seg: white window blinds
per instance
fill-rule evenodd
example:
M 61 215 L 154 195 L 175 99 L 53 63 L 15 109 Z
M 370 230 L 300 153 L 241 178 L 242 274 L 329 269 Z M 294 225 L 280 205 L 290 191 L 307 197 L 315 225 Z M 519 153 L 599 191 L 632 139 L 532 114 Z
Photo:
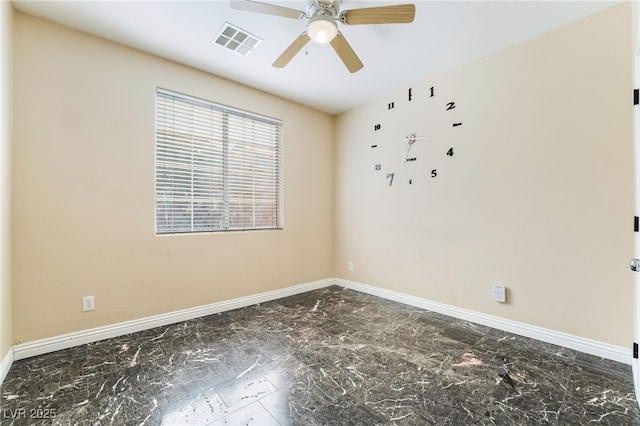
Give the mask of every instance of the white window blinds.
M 282 144 L 282 123 L 278 120 L 222 106 L 206 101 L 158 89 L 156 99 L 156 234 L 162 234 L 282 228 L 281 148 Z

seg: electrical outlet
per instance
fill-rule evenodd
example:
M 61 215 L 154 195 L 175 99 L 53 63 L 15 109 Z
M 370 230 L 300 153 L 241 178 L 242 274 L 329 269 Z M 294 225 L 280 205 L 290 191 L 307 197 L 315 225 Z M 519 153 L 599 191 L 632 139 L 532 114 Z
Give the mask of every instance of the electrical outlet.
M 83 308 L 83 312 L 91 311 L 95 310 L 95 297 L 93 296 L 86 296 L 82 298 Z
M 348 269 L 349 271 L 353 271 L 354 269 L 354 265 L 352 261 L 349 261 L 348 264 Z
M 493 300 L 501 303 L 505 303 L 506 301 L 506 287 L 503 285 L 498 284 L 494 284 L 493 287 Z

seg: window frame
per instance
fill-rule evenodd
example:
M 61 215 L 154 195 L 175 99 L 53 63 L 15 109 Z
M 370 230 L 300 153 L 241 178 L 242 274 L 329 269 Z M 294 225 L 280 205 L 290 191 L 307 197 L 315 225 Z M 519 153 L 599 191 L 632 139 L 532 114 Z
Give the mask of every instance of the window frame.
M 154 166 L 154 220 L 156 236 L 184 235 L 271 230 L 280 230 L 284 229 L 283 146 L 283 125 L 282 120 L 232 107 L 174 91 L 157 87 L 155 93 Z M 211 137 L 203 138 L 195 129 L 200 122 L 192 117 L 203 111 L 211 112 Z M 204 187 L 196 183 L 199 172 L 210 182 L 204 186 L 212 195 L 202 197 L 195 194 Z M 197 165 L 196 157 L 203 151 L 211 159 L 211 163 Z M 191 119 L 179 117 L 180 108 L 191 109 Z M 164 201 L 170 221 L 160 224 Z M 215 217 L 202 222 L 209 222 L 207 227 L 197 223 L 201 217 Z M 189 207 L 181 215 L 178 206 L 182 202 Z M 197 212 L 199 203 L 209 207 Z M 191 152 L 190 160 L 185 160 L 184 154 Z M 167 117 L 175 121 L 169 127 Z M 217 122 L 213 119 L 214 115 L 222 118 Z M 190 189 L 185 189 L 186 182 L 190 182 Z M 234 149 L 241 154 L 230 154 Z M 171 191 L 162 195 L 163 189 Z M 249 192 L 253 197 L 244 197 Z M 266 221 L 260 224 L 260 218 Z M 220 215 L 222 220 L 216 221 Z

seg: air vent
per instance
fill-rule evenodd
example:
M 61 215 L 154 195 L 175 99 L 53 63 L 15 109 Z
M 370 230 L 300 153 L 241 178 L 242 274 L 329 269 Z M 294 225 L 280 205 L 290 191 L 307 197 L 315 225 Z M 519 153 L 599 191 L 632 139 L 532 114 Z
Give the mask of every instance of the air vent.
M 252 52 L 262 41 L 261 39 L 227 22 L 226 22 L 216 36 L 212 41 L 214 43 L 222 46 L 233 51 L 238 54 L 244 56 Z

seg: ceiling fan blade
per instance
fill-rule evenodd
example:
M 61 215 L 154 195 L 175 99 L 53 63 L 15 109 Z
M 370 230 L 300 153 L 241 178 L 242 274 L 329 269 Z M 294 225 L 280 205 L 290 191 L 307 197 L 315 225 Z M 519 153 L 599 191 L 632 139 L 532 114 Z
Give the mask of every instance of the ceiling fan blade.
M 307 16 L 304 12 L 298 10 L 270 4 L 249 0 L 231 0 L 230 3 L 231 8 L 239 10 L 273 15 L 295 19 L 300 19 Z
M 330 43 L 333 48 L 336 52 L 349 71 L 353 73 L 363 68 L 363 64 L 342 34 L 343 33 L 338 32 L 336 36 Z
M 402 5 L 395 5 L 376 7 L 345 10 L 340 14 L 340 18 L 343 23 L 350 25 L 375 24 L 409 23 L 413 22 L 415 15 L 415 4 L 404 4 Z
M 276 60 L 272 65 L 277 68 L 281 68 L 285 67 L 302 48 L 307 44 L 310 39 L 306 32 L 302 32 L 292 43 Z

